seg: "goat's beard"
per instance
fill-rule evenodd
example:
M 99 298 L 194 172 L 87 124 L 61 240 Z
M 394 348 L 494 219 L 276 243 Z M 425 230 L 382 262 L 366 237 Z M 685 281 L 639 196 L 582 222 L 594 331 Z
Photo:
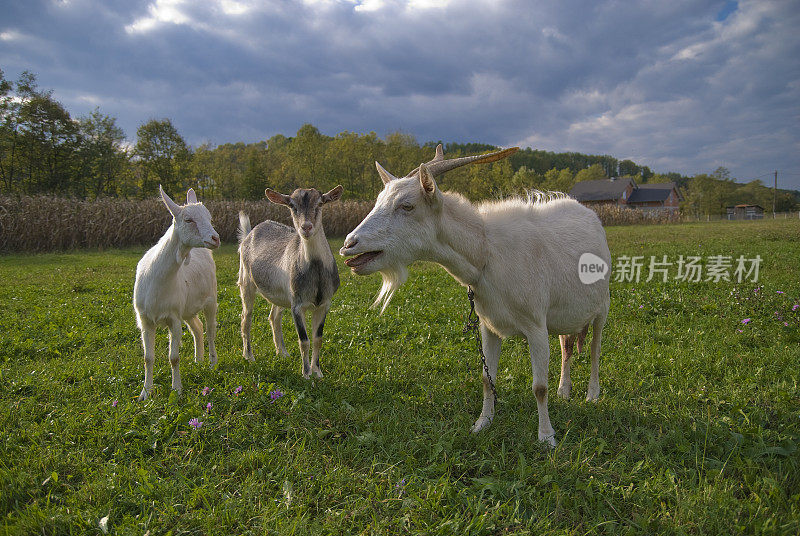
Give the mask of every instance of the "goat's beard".
M 381 303 L 381 315 L 385 311 L 395 292 L 407 279 L 408 275 L 408 269 L 404 266 L 397 266 L 395 267 L 388 267 L 380 270 L 383 282 L 380 290 L 372 306 L 376 307 Z

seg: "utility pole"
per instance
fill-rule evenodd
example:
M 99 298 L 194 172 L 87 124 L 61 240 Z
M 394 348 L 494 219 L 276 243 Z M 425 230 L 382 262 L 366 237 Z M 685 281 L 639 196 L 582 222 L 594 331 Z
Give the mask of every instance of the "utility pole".
M 773 219 L 777 218 L 776 217 L 776 207 L 777 185 L 777 178 L 778 172 L 777 169 L 774 173 L 774 181 L 773 202 Z

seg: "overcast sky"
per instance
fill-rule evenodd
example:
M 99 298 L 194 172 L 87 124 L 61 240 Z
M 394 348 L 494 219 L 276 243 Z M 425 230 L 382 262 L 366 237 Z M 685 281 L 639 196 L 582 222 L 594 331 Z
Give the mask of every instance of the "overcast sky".
M 1 0 L 0 5 L 0 67 L 12 81 L 26 68 L 36 74 L 41 88 L 51 90 L 74 116 L 86 115 L 95 108 L 115 118 L 132 142 L 138 126 L 151 119 L 170 118 L 189 144 L 260 141 L 278 133 L 291 136 L 306 122 L 332 136 L 342 131 L 387 133 L 399 130 L 415 136 L 420 143 L 435 140 L 513 145 L 558 152 L 571 151 L 629 158 L 658 172 L 709 173 L 724 165 L 741 182 L 758 177 L 771 185 L 773 170 L 779 170 L 779 186 L 800 188 L 800 2 L 795 0 L 759 1 L 694 0 L 607 1 L 361 0 Z

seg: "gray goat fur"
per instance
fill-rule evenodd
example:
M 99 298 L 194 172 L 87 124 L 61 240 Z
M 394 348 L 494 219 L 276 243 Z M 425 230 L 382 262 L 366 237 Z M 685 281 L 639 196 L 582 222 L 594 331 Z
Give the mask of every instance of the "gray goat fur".
M 240 211 L 239 243 L 240 263 L 238 283 L 243 305 L 241 329 L 243 341 L 243 356 L 254 362 L 250 333 L 254 298 L 258 293 L 273 305 L 269 316 L 276 352 L 280 355 L 288 356 L 284 343 L 280 319 L 283 309 L 290 309 L 296 327 L 303 362 L 302 372 L 307 379 L 312 375 L 322 377 L 319 361 L 324 324 L 333 296 L 340 284 L 337 266 L 324 233 L 321 210 L 323 204 L 336 200 L 341 196 L 342 186 L 338 187 L 323 195 L 315 189 L 297 189 L 289 196 L 266 189 L 267 197 L 273 202 L 285 205 L 291 209 L 294 228 L 268 220 L 252 228 L 248 216 Z M 312 355 L 309 361 L 309 335 L 306 328 L 305 315 L 310 310 L 312 314 Z

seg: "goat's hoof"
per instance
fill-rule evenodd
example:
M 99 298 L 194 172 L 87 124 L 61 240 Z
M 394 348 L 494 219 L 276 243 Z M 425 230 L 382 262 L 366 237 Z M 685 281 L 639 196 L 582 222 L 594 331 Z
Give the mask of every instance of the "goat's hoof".
M 477 433 L 486 428 L 491 424 L 492 420 L 491 418 L 484 416 L 480 416 L 476 421 L 472 427 L 471 430 L 472 433 Z
M 562 398 L 563 399 L 567 400 L 570 398 L 571 394 L 571 386 L 569 385 L 563 385 L 565 386 L 560 386 L 557 391 L 558 396 Z
M 255 363 L 255 358 L 251 355 L 245 355 L 244 357 L 247 361 L 251 363 Z
M 320 368 L 313 368 L 312 370 L 312 374 L 317 378 L 323 378 L 324 375 L 323 374 Z
M 557 444 L 555 438 L 555 434 L 550 435 L 542 437 L 542 436 L 539 437 L 539 441 L 548 447 L 548 448 L 553 449 L 555 448 Z
M 209 366 L 211 369 L 215 369 L 217 367 L 218 361 L 216 357 L 213 357 L 215 358 L 209 360 Z
M 599 398 L 599 388 L 597 389 L 589 389 L 586 399 L 587 402 L 596 402 Z
M 145 389 L 143 389 L 140 394 L 138 398 L 138 401 L 145 401 L 149 396 L 149 392 Z

